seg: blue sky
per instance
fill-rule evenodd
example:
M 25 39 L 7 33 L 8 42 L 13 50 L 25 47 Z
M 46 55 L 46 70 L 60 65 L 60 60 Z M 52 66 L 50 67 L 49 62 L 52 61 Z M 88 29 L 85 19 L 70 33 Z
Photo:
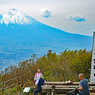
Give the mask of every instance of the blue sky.
M 14 8 L 19 10 L 37 20 L 45 24 L 62 30 L 68 32 L 78 34 L 87 35 L 92 36 L 94 31 L 95 31 L 95 0 L 0 0 L 0 14 L 7 11 L 8 10 Z

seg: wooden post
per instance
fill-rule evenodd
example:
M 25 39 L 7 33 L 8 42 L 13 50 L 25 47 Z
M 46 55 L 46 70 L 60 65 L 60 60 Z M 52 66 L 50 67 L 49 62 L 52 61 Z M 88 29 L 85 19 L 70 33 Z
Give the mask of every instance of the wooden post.
M 19 81 L 19 76 L 17 77 L 18 81 L 18 88 L 20 88 Z
M 51 95 L 55 95 L 55 85 L 53 85 L 51 91 Z
M 4 95 L 4 89 L 5 91 L 4 86 L 5 83 L 3 81 L 2 85 L 3 83 L 3 88 L 2 89 L 3 95 Z
M 45 95 L 51 95 L 51 92 L 47 92 L 47 94 Z
M 18 81 L 18 85 L 19 83 L 19 76 L 17 77 Z
M 23 75 L 22 78 L 22 84 L 24 84 L 23 81 Z

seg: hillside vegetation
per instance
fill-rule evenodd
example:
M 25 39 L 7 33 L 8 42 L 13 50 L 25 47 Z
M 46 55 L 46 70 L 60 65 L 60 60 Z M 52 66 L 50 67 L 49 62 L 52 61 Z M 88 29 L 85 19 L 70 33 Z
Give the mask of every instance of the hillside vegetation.
M 49 51 L 44 55 L 42 57 L 38 57 L 34 54 L 32 54 L 31 58 L 22 62 L 19 63 L 18 66 L 12 66 L 12 65 L 4 70 L 4 73 L 1 72 L 0 75 L 0 82 L 5 81 L 9 79 L 12 79 L 19 76 L 23 75 L 24 77 L 24 83 L 27 82 L 33 82 L 34 76 L 38 68 L 40 68 L 42 73 L 43 73 L 44 77 L 46 81 L 67 81 L 65 80 L 79 81 L 78 79 L 78 75 L 79 73 L 83 73 L 85 76 L 85 78 L 89 79 L 90 77 L 91 60 L 91 53 L 86 51 L 86 49 L 82 50 L 81 49 L 79 50 L 66 50 L 60 53 L 61 54 L 57 54 L 54 52 L 53 54 L 51 50 L 47 50 Z

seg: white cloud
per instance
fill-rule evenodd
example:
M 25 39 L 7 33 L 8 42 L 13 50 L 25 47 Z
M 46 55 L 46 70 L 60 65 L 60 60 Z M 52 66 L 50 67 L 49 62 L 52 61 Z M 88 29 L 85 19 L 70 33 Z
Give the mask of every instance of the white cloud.
M 43 10 L 42 8 L 39 12 L 41 16 L 47 18 L 51 16 L 51 11 L 49 9 L 45 8 Z
M 83 16 L 78 14 L 74 15 L 69 14 L 68 17 L 69 20 L 74 20 L 78 22 L 80 22 L 85 21 L 85 17 L 83 17 Z

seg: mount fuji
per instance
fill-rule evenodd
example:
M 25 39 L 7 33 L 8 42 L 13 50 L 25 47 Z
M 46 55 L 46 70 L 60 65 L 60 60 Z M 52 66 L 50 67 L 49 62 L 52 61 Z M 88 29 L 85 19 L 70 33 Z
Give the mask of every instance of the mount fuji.
M 26 60 L 24 59 L 30 58 L 31 55 L 35 53 L 37 56 L 41 56 L 45 54 L 48 50 L 53 50 L 51 51 L 59 53 L 67 49 L 73 50 L 78 49 L 82 49 L 86 48 L 86 50 L 90 51 L 92 48 L 92 36 L 88 36 L 76 34 L 69 33 L 44 24 L 38 21 L 37 21 L 31 17 L 23 13 L 16 9 L 11 9 L 6 12 L 2 14 L 0 14 L 0 69 L 3 69 L 11 65 L 16 65 L 21 61 Z

